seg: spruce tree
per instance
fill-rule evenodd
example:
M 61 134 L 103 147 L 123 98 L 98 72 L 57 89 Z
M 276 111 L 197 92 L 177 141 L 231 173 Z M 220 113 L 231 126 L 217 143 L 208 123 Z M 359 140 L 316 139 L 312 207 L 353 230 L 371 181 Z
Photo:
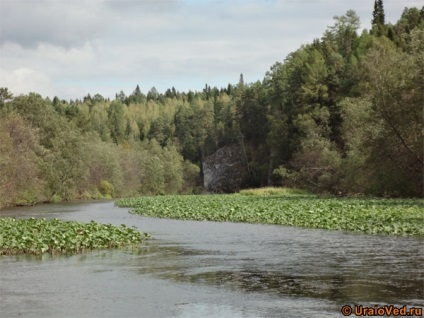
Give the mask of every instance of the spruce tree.
M 378 24 L 378 12 L 379 12 L 378 8 L 378 4 L 377 0 L 375 0 L 374 5 L 374 9 L 372 14 L 373 18 L 372 19 L 371 24 L 373 28 Z
M 384 11 L 383 0 L 378 0 L 378 13 L 379 11 L 378 22 L 379 22 L 381 26 L 385 26 L 385 15 Z
M 378 36 L 382 36 L 385 32 L 385 15 L 384 11 L 383 0 L 375 0 L 374 5 L 373 15 L 372 22 L 372 32 Z

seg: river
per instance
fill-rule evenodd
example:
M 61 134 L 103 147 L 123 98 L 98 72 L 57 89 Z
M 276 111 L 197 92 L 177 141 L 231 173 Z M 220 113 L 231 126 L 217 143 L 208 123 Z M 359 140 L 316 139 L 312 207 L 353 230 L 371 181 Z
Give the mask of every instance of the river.
M 39 205 L 32 207 L 19 207 L 0 210 L 0 216 L 60 218 L 65 220 L 92 221 L 133 226 L 154 236 L 138 249 L 101 250 L 73 256 L 0 256 L 0 317 L 237 317 L 342 317 L 340 310 L 345 304 L 412 306 L 424 306 L 424 282 L 423 275 L 424 251 L 422 239 L 390 236 L 375 236 L 360 234 L 256 224 L 184 221 L 152 218 L 130 214 L 126 208 L 118 208 L 110 201 Z

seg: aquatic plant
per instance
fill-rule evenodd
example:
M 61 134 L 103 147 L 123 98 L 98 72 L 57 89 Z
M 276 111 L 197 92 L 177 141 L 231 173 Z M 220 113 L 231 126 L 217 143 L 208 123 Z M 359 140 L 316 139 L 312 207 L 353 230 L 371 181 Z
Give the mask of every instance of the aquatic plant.
M 108 224 L 100 224 L 93 221 L 89 223 L 85 223 L 73 221 L 63 221 L 55 218 L 50 220 L 32 218 L 28 219 L 0 218 L 0 255 L 18 254 L 67 253 L 78 253 L 94 249 L 114 248 L 126 246 L 137 246 L 144 239 L 149 236 L 140 232 L 137 229 L 128 227 L 123 224 L 119 226 Z
M 262 223 L 346 231 L 355 231 L 373 234 L 386 234 L 424 236 L 424 201 L 419 199 L 338 198 L 307 195 L 291 196 L 264 196 L 235 194 L 237 195 L 230 195 L 164 196 L 144 197 L 117 200 L 116 204 L 121 207 L 128 207 L 133 208 L 132 213 L 155 217 L 180 219 L 258 223 Z

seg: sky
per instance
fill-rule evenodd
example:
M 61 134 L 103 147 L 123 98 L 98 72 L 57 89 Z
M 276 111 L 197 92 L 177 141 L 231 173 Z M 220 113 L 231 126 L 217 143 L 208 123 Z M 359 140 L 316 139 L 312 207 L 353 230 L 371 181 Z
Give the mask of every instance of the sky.
M 354 9 L 361 19 L 361 27 L 369 30 L 374 0 L 160 0 L 0 0 L 0 87 L 7 87 L 15 95 L 37 92 L 44 97 L 67 99 L 80 99 L 89 93 L 93 95 L 97 93 L 110 98 L 122 90 L 129 96 L 138 84 L 145 94 L 154 86 L 160 93 L 172 87 L 181 92 L 202 90 L 206 84 L 220 88 L 238 82 L 241 72 L 247 84 L 262 79 L 273 64 L 284 61 L 286 56 L 301 46 L 321 37 L 326 29 L 333 24 L 333 17 L 344 15 L 348 9 Z M 423 0 L 384 0 L 386 22 L 396 23 L 405 7 L 422 7 Z

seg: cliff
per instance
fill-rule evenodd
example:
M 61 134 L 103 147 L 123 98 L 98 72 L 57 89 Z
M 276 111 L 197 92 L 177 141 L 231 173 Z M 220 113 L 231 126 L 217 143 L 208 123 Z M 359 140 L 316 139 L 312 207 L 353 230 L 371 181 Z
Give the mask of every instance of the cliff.
M 244 168 L 244 165 L 242 161 L 242 154 L 240 146 L 236 144 L 225 146 L 219 149 L 213 154 L 205 158 L 203 164 L 204 186 L 205 190 L 209 192 L 226 193 L 230 193 L 238 191 L 242 180 L 242 176 Z

